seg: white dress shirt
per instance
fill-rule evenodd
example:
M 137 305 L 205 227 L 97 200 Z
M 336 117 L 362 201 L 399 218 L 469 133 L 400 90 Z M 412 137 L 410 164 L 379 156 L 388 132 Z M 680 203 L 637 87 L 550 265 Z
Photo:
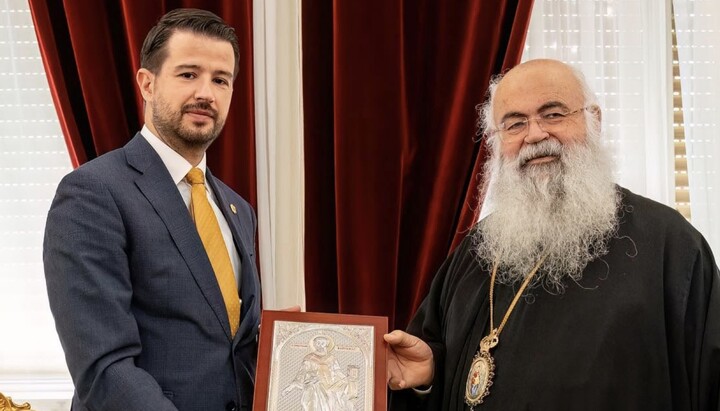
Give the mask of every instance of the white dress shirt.
M 191 185 L 185 180 L 185 176 L 194 167 L 188 161 L 162 141 L 162 140 L 151 132 L 147 126 L 144 126 L 141 131 L 142 135 L 158 154 L 169 172 L 183 199 L 188 210 L 190 209 L 191 195 Z M 240 276 L 241 262 L 239 254 L 235 246 L 231 231 L 225 218 L 218 206 L 217 200 L 209 184 L 205 184 L 206 190 L 210 204 L 217 218 L 230 258 L 238 289 L 240 284 Z M 206 155 L 204 154 L 202 159 L 197 166 L 205 176 L 206 168 Z

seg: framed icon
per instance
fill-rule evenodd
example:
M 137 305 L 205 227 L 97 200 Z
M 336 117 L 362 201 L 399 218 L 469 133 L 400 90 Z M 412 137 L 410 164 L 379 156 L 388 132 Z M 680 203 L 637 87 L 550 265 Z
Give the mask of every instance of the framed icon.
M 388 326 L 386 317 L 317 313 L 308 313 L 264 310 L 262 314 L 253 411 L 375 411 L 386 410 L 387 403 L 386 376 L 386 347 L 383 338 Z

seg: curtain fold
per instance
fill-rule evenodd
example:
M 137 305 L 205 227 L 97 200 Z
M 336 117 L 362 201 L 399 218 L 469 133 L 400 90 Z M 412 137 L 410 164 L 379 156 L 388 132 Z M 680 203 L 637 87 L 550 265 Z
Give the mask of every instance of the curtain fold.
M 254 24 L 254 42 L 256 130 L 258 193 L 258 225 L 259 253 L 264 309 L 280 309 L 296 305 L 304 306 L 304 190 L 303 141 L 302 110 L 300 30 L 300 0 L 282 0 L 282 5 L 276 0 L 253 0 Z
M 475 137 L 477 114 L 474 106 L 483 101 L 490 77 L 518 63 L 533 1 L 492 1 L 442 2 L 423 0 L 409 2 L 376 0 L 366 2 L 323 1 L 303 2 L 303 78 L 305 125 L 306 224 L 305 245 L 307 310 L 390 316 L 390 326 L 404 327 L 427 291 L 436 270 L 452 248 L 475 221 L 478 204 L 477 191 L 485 150 Z
M 140 129 L 143 123 L 143 102 L 135 81 L 135 74 L 139 66 L 139 55 L 146 33 L 165 12 L 178 7 L 193 7 L 207 9 L 217 14 L 236 29 L 240 44 L 240 70 L 234 84 L 233 100 L 223 134 L 208 150 L 209 164 L 215 174 L 255 205 L 256 201 L 252 43 L 252 2 L 227 0 L 145 1 L 141 0 L 72 1 L 29 0 L 30 6 L 46 71 L 63 132 L 75 167 L 106 152 L 122 146 Z

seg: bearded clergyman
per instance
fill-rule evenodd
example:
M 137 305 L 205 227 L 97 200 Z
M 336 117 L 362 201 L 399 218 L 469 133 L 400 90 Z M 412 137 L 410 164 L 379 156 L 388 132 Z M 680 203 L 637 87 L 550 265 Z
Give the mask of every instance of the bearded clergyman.
M 384 336 L 389 345 L 388 383 L 393 392 L 391 410 L 718 410 L 720 375 L 720 275 L 706 240 L 681 216 L 672 209 L 619 187 L 613 182 L 611 156 L 601 142 L 601 110 L 580 72 L 556 60 L 535 60 L 519 65 L 491 84 L 487 103 L 481 108 L 482 125 L 492 153 L 486 166 L 483 193 L 493 210 L 479 222 L 439 270 L 426 297 L 406 332 L 396 330 Z

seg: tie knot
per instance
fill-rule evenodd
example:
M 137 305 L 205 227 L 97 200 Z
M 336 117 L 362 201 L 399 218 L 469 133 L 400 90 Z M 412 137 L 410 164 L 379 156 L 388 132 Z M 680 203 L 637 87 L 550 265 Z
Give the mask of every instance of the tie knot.
M 203 171 L 196 167 L 190 170 L 186 176 L 186 180 L 192 185 L 199 184 L 204 184 L 205 181 Z

